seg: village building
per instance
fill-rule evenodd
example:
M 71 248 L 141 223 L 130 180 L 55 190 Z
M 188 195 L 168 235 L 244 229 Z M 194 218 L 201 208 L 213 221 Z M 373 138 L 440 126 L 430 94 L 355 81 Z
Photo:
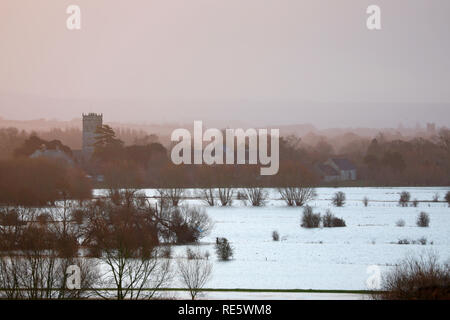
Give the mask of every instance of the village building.
M 96 136 L 97 136 L 96 132 L 97 128 L 103 126 L 103 114 L 90 113 L 88 114 L 83 114 L 83 134 L 82 154 L 83 158 L 87 160 L 90 159 L 94 151 L 94 145 L 96 141 Z
M 352 181 L 357 179 L 357 170 L 355 165 L 349 160 L 345 158 L 331 158 L 326 161 L 316 166 L 318 172 L 321 178 L 324 182 L 339 181 Z
M 68 154 L 57 146 L 53 149 L 49 149 L 44 143 L 40 148 L 30 155 L 30 158 L 45 158 L 64 161 L 66 163 L 70 165 L 74 165 L 74 159 Z

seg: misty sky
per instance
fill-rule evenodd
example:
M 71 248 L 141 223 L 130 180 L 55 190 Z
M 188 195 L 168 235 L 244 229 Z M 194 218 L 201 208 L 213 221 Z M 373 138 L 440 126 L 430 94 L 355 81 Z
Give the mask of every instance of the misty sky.
M 0 117 L 12 119 L 53 118 L 68 119 L 79 117 L 82 112 L 104 112 L 106 121 L 151 122 L 181 122 L 203 120 L 223 125 L 242 123 L 249 125 L 311 123 L 319 127 L 365 126 L 376 127 L 411 125 L 433 121 L 441 125 L 450 125 L 450 1 L 444 0 L 123 0 L 0 0 Z M 369 4 L 378 4 L 382 10 L 382 31 L 368 31 L 366 27 L 366 9 Z M 74 3 L 81 7 L 82 28 L 79 32 L 66 29 L 66 7 Z

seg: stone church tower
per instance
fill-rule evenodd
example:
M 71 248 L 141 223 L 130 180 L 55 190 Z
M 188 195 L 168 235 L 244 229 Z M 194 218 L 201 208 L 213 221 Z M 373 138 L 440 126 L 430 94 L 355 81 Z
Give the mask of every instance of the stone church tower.
M 95 134 L 97 127 L 102 126 L 103 122 L 103 114 L 90 113 L 88 114 L 83 114 L 83 142 L 82 151 L 84 159 L 89 159 L 92 155 L 94 149 L 93 144 L 94 146 L 95 140 L 96 134 Z

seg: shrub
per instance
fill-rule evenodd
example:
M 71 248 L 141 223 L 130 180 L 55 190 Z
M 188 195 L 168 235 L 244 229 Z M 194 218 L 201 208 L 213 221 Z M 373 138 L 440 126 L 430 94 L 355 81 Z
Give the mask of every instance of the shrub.
M 193 301 L 200 294 L 201 290 L 209 280 L 212 274 L 212 263 L 206 260 L 202 259 L 192 259 L 190 260 L 178 260 L 178 269 L 181 281 L 188 290 Z M 194 256 L 202 256 L 201 252 L 197 250 Z
M 281 198 L 285 201 L 288 206 L 302 206 L 308 202 L 316 197 L 316 192 L 314 188 L 308 187 L 285 187 L 283 188 L 278 188 Z
M 448 191 L 445 196 L 445 200 L 448 204 L 450 207 L 450 191 Z
M 244 192 L 238 191 L 236 196 L 237 200 L 245 201 L 249 199 L 248 198 Z
M 251 205 L 257 207 L 264 206 L 268 195 L 266 191 L 262 188 L 258 187 L 254 187 L 250 188 L 246 188 L 245 190 L 246 198 L 250 201 Z
M 280 237 L 278 232 L 277 231 L 273 231 L 272 233 L 272 237 L 273 241 L 279 241 Z
M 450 269 L 449 265 L 440 264 L 436 256 L 432 254 L 428 254 L 414 258 L 410 257 L 405 259 L 383 278 L 380 292 L 373 295 L 374 299 L 391 300 L 433 300 L 450 299 Z
M 345 203 L 346 198 L 345 193 L 344 193 L 340 191 L 338 193 L 337 191 L 332 199 L 332 203 L 337 207 L 342 207 Z
M 228 261 L 233 255 L 233 249 L 230 244 L 228 240 L 225 238 L 217 238 L 215 248 L 218 259 L 224 261 Z
M 416 222 L 418 227 L 428 227 L 429 225 L 430 219 L 428 214 L 424 212 L 421 212 L 418 217 Z
M 398 221 L 397 219 L 396 226 L 399 227 L 404 227 L 405 225 L 405 221 L 403 219 L 399 219 Z
M 346 225 L 345 221 L 341 218 L 339 218 L 335 217 L 332 222 L 332 227 L 346 227 Z
M 313 209 L 309 206 L 305 206 L 305 207 L 303 211 L 302 222 L 301 227 L 306 228 L 318 228 L 320 224 L 321 218 L 321 217 L 320 213 L 316 214 L 313 213 Z
M 367 207 L 369 202 L 369 199 L 366 197 L 364 197 L 363 202 L 364 206 Z
M 415 245 L 418 244 L 423 245 L 427 245 L 428 241 L 425 237 L 423 237 L 416 240 L 409 240 L 405 238 L 403 239 L 399 239 L 397 243 L 401 245 L 407 245 L 411 244 Z M 433 244 L 433 242 L 430 242 L 430 244 Z
M 412 202 L 413 207 L 417 207 L 419 203 L 420 202 L 416 199 L 415 198 Z
M 159 189 L 157 190 L 159 194 L 160 200 L 162 202 L 171 203 L 171 205 L 175 207 L 179 206 L 185 197 L 186 196 L 185 192 L 186 193 L 185 189 L 179 188 L 171 188 L 167 189 Z
M 435 193 L 433 196 L 433 202 L 439 202 L 440 195 L 438 194 L 440 193 Z
M 89 297 L 89 291 L 85 289 L 94 287 L 99 284 L 99 274 L 98 270 L 93 263 L 84 258 L 62 259 L 57 257 L 49 252 L 34 252 L 23 255 L 0 256 L 0 285 L 3 290 L 0 293 L 0 299 L 22 300 L 61 299 L 77 299 Z M 68 280 L 66 274 L 67 269 L 69 265 L 77 265 L 80 269 L 80 282 L 81 290 L 69 290 L 66 285 Z
M 232 198 L 234 193 L 234 189 L 232 188 L 219 188 L 218 191 L 220 201 L 222 206 L 231 206 L 232 204 Z
M 181 207 L 177 207 L 172 210 L 170 214 L 170 232 L 177 244 L 183 244 L 195 242 L 208 234 L 212 227 L 213 223 L 203 208 L 183 206 Z
M 160 251 L 160 255 L 162 258 L 171 259 L 172 257 L 172 247 L 169 245 L 165 246 L 162 246 Z
M 327 228 L 336 227 L 345 227 L 346 225 L 344 220 L 336 217 L 330 212 L 332 211 L 327 210 L 327 213 L 323 216 L 322 220 L 323 224 L 323 227 L 329 227 Z
M 407 207 L 411 197 L 410 193 L 406 191 L 403 191 L 400 195 L 399 201 L 399 205 L 403 207 Z
M 205 188 L 200 190 L 198 195 L 201 200 L 207 205 L 211 206 L 215 206 L 216 194 L 216 193 L 215 189 L 211 188 Z
M 323 227 L 328 228 L 328 227 L 332 227 L 332 221 L 334 217 L 334 215 L 329 211 L 327 211 L 327 212 L 322 218 Z
M 421 237 L 423 238 L 418 239 L 418 243 L 420 243 L 422 245 L 426 245 L 427 243 L 427 239 L 425 237 Z
M 186 251 L 186 257 L 189 261 L 190 260 L 202 259 L 202 257 L 199 250 L 195 251 L 190 248 L 187 248 Z

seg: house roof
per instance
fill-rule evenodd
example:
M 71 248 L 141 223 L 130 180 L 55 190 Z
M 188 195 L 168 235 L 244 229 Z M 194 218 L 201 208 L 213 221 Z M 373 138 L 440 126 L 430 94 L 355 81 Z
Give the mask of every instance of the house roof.
M 353 163 L 349 160 L 344 158 L 334 158 L 330 160 L 332 160 L 340 170 L 355 170 L 356 168 Z
M 339 174 L 334 168 L 328 165 L 324 164 L 320 164 L 317 166 L 320 171 L 326 176 L 338 176 Z

